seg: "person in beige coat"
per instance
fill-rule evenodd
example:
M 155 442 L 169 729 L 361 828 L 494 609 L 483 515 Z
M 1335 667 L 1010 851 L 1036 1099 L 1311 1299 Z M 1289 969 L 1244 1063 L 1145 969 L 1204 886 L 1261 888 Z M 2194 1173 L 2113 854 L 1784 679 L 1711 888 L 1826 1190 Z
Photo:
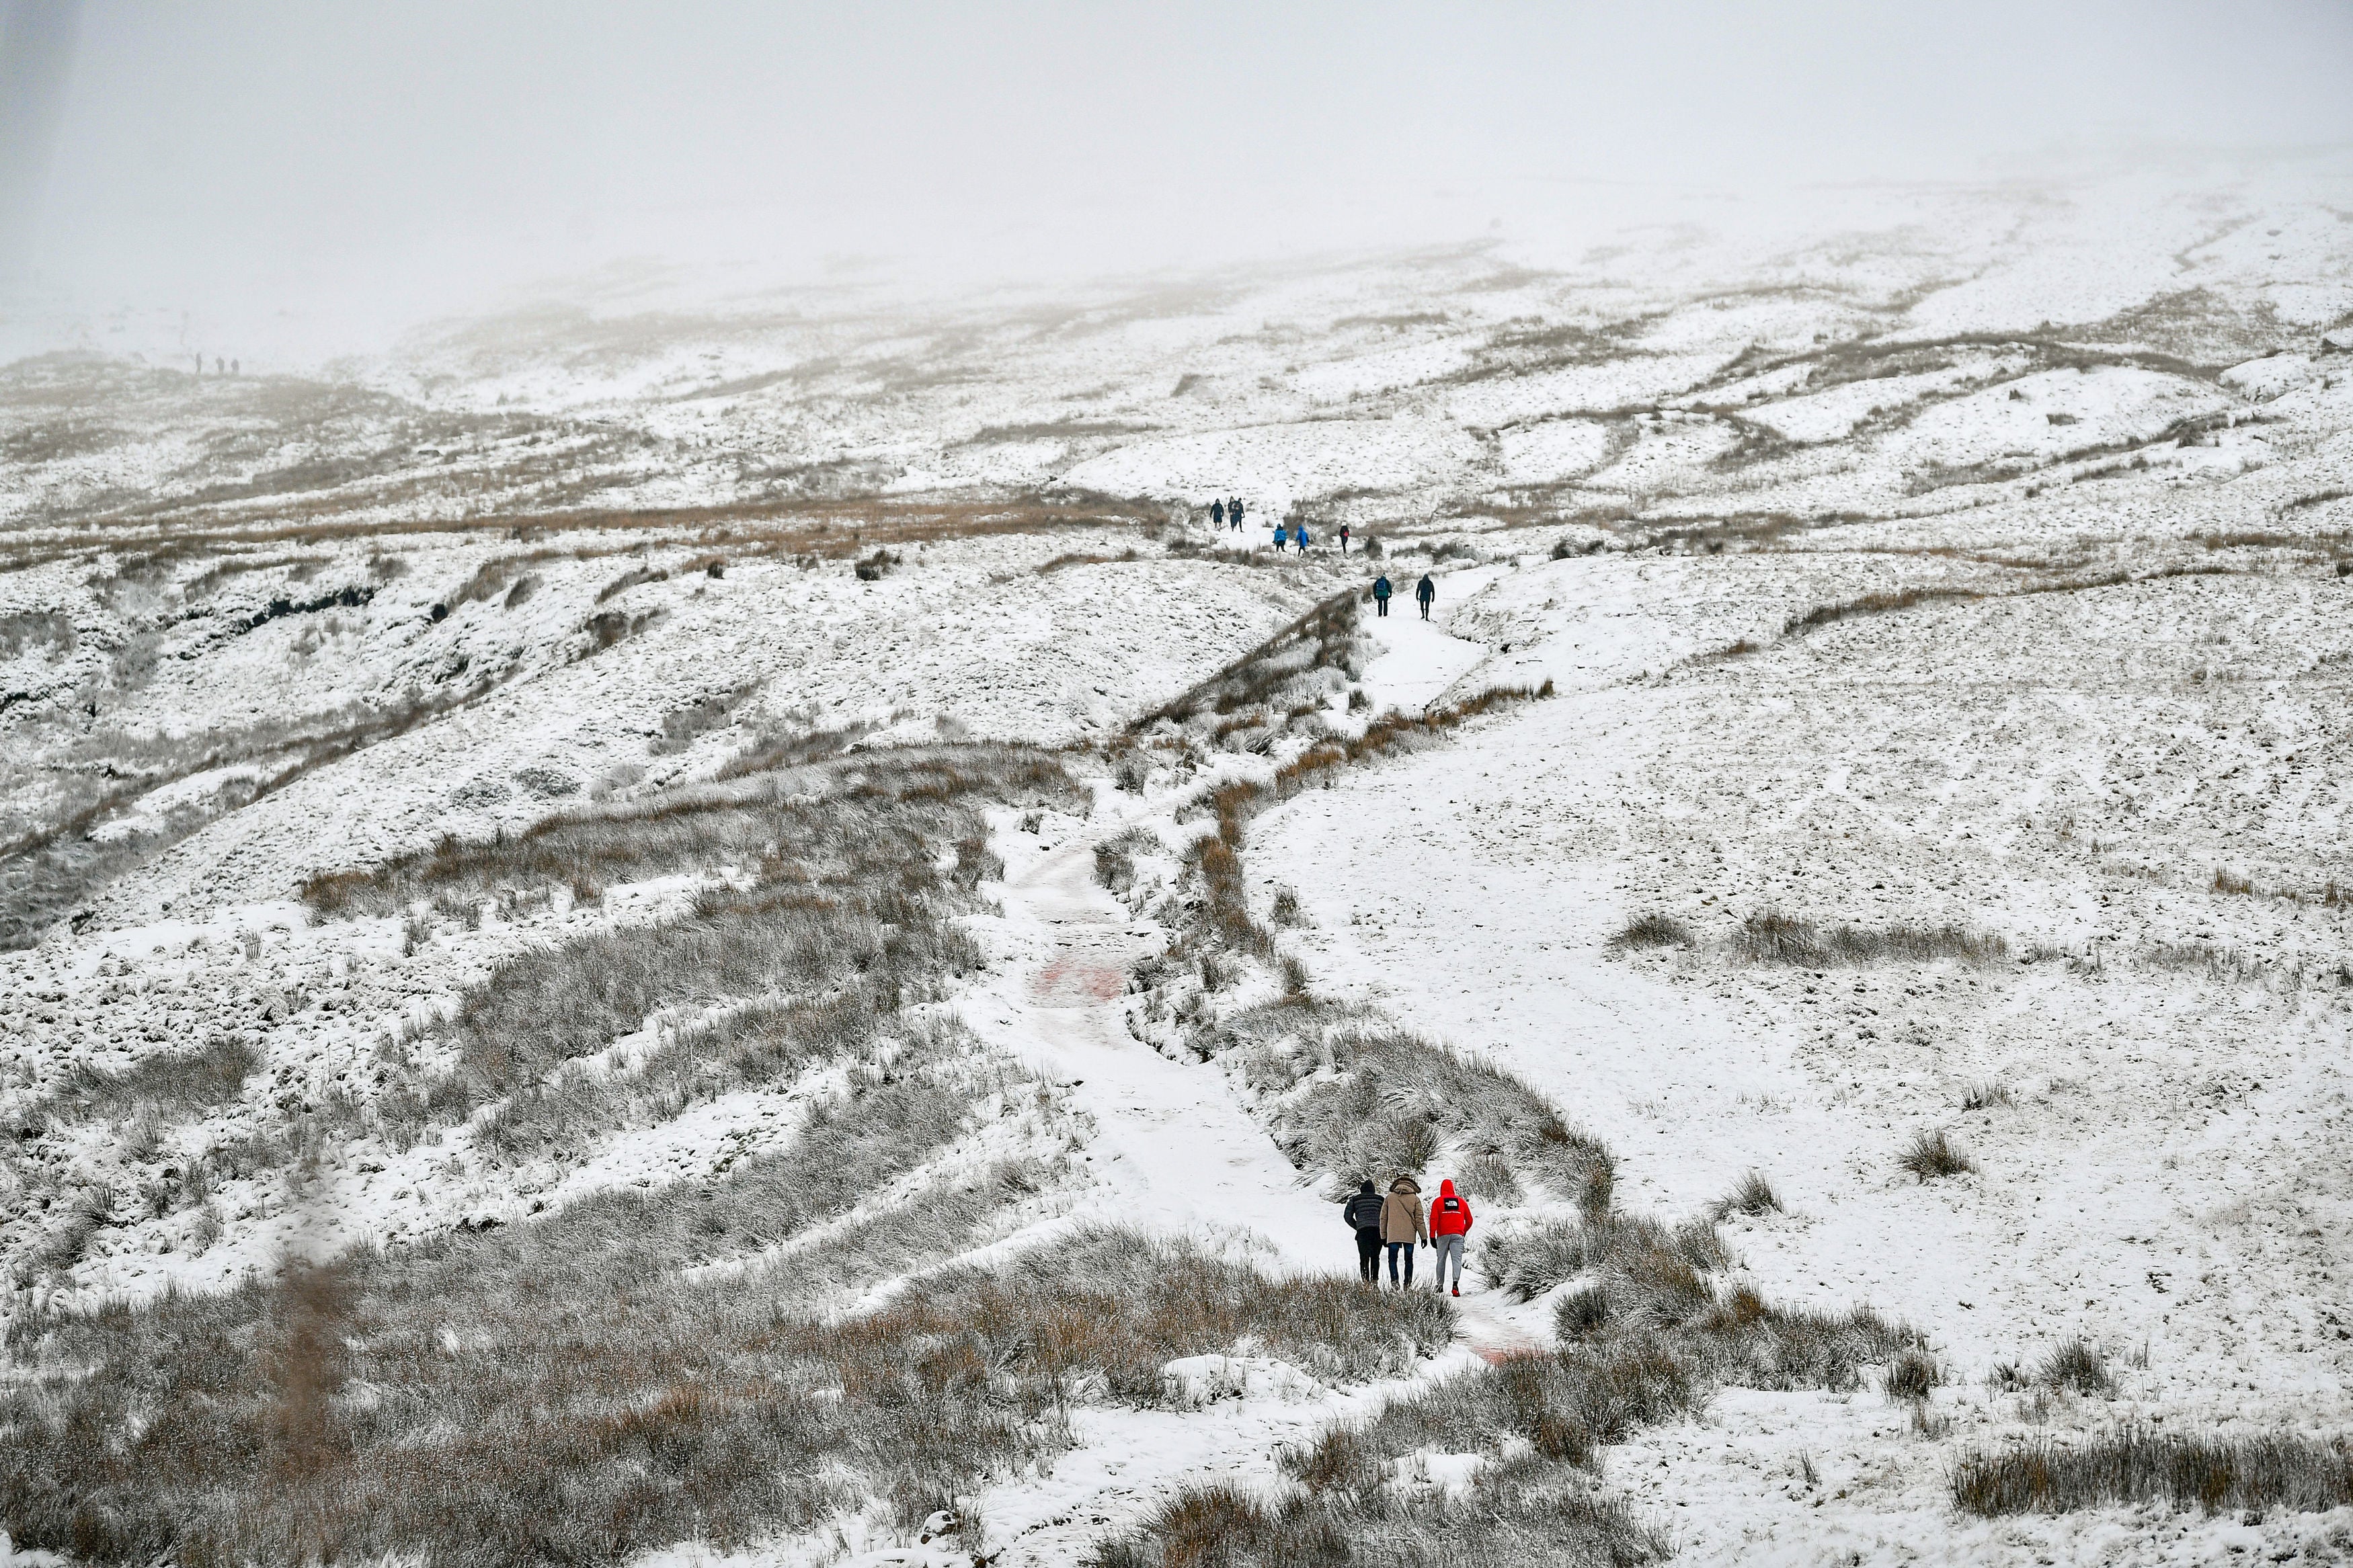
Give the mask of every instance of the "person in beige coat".
M 1383 1205 L 1380 1226 L 1382 1239 L 1387 1245 L 1388 1274 L 1393 1289 L 1409 1289 L 1412 1286 L 1416 1247 L 1428 1242 L 1429 1233 L 1419 1185 L 1410 1176 L 1400 1175 L 1393 1181 Z M 1403 1257 L 1402 1282 L 1399 1279 L 1399 1256 Z

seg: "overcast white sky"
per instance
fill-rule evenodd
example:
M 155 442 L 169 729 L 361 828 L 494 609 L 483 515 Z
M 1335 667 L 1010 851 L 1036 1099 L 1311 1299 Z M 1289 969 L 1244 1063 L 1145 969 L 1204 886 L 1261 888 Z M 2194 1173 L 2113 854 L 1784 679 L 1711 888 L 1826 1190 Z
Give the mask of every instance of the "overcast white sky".
M 29 192 L 3 242 L 45 297 L 197 306 L 281 297 L 385 310 L 436 307 L 618 257 L 751 262 L 785 279 L 841 256 L 890 258 L 930 274 L 1025 278 L 1458 237 L 1577 201 L 1589 182 L 1763 190 L 1794 182 L 1972 177 L 2023 156 L 2154 142 L 2240 148 L 2353 142 L 2353 4 L 2344 0 L 1977 0 L 1972 4 L 1381 4 L 996 5 L 255 4 L 0 0 L 10 11 L 0 79 L 0 182 Z

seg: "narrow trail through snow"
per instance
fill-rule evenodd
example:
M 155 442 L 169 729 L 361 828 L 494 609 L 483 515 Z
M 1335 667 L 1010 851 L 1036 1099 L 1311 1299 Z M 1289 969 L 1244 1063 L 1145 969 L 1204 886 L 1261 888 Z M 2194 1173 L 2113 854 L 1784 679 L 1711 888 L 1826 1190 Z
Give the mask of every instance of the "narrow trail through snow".
M 1305 1271 L 1326 1271 L 1347 1238 L 1330 1206 L 1301 1184 L 1297 1173 L 1233 1095 L 1224 1075 L 1212 1066 L 1175 1063 L 1131 1037 L 1123 1006 L 1128 968 L 1150 948 L 1151 930 L 1134 922 L 1092 877 L 1093 846 L 1127 825 L 1122 820 L 1055 847 L 1008 878 L 1002 899 L 1008 926 L 1028 951 L 1017 960 L 993 1023 L 1006 1041 L 1046 1078 L 1071 1086 L 1072 1099 L 1097 1124 L 1098 1176 L 1118 1194 L 1121 1219 L 1160 1231 L 1251 1232 L 1271 1243 L 1282 1266 Z

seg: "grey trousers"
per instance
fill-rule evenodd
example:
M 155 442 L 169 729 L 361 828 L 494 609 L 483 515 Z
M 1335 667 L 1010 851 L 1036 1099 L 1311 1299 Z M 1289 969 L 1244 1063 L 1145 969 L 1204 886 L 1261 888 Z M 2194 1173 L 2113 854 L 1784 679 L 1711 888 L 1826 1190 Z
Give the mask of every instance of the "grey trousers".
M 1435 1289 L 1445 1290 L 1449 1284 L 1448 1268 L 1451 1258 L 1452 1265 L 1452 1284 L 1460 1285 L 1465 1251 L 1465 1237 L 1461 1235 L 1442 1235 L 1434 1237 L 1432 1242 L 1436 1254 L 1436 1268 Z

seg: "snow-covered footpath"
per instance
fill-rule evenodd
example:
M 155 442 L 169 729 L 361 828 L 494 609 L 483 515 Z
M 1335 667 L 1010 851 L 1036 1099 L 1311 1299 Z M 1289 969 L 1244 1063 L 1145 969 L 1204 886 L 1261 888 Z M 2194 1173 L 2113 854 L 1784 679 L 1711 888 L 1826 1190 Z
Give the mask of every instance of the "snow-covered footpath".
M 1185 1237 L 1283 1277 L 1354 1268 L 1325 1171 L 1298 1167 L 1244 1071 L 1166 1047 L 1168 1005 L 1235 1014 L 1271 994 L 1169 991 L 1160 961 L 1198 916 L 1208 791 L 1270 776 L 1303 725 L 1334 737 L 1502 688 L 1535 691 L 1417 745 L 1348 763 L 1248 821 L 1240 875 L 1300 994 L 1503 1067 L 1614 1153 L 1621 1211 L 1702 1218 L 1753 1172 L 1780 1205 L 1721 1215 L 1741 1282 L 1778 1304 L 1901 1318 L 1925 1334 L 1943 1381 L 1915 1407 L 1880 1392 L 1717 1390 L 1699 1415 L 1605 1447 L 1601 1482 L 1688 1562 L 2353 1562 L 2353 1509 L 2199 1511 L 2124 1502 L 1989 1520 L 1957 1511 L 1949 1482 L 1961 1455 L 2120 1430 L 2338 1438 L 2353 1431 L 2353 173 L 2327 164 L 2037 194 L 1926 192 L 1824 211 L 1806 236 L 1694 230 L 1568 259 L 1480 252 L 985 304 L 818 295 L 797 319 L 631 295 L 588 302 L 596 351 L 493 324 L 418 340 L 351 379 L 192 379 L 129 359 L 50 357 L 0 371 L 0 1316 L 12 1331 L 0 1389 L 33 1411 L 45 1315 L 266 1279 L 290 1261 L 533 1224 L 600 1194 L 718 1192 L 746 1160 L 827 1161 L 822 1110 L 865 1068 L 830 1058 L 516 1150 L 496 1099 L 448 1114 L 409 1103 L 456 1071 L 455 1020 L 504 964 L 607 934 L 633 940 L 792 872 L 777 843 L 595 883 L 559 870 L 330 918 L 337 879 L 575 817 L 662 812 L 757 787 L 860 789 L 860 760 L 998 742 L 1049 747 L 1077 784 L 1049 805 L 992 805 L 984 839 L 930 848 L 942 869 L 984 865 L 948 974 L 907 1016 L 959 1023 L 1002 1080 L 939 1155 L 820 1226 L 720 1266 L 757 1280 L 1003 1166 L 1060 1173 L 905 1268 L 811 1300 L 833 1316 L 877 1310 L 948 1268 L 1046 1251 L 1103 1225 Z M 1165 1407 L 1079 1398 L 1060 1458 L 987 1479 L 927 1541 L 875 1508 L 726 1552 L 685 1540 L 640 1562 L 1072 1563 L 1205 1480 L 1278 1496 L 1283 1449 L 1451 1373 L 1551 1344 L 1556 1291 L 1507 1300 L 1474 1243 L 1454 1346 L 1398 1381 L 1343 1385 L 1246 1343 L 1170 1365 Z M 1317 704 L 1209 713 L 1220 751 L 1140 721 L 1377 572 L 1398 595 Z M 754 1003 L 712 980 L 515 1095 L 631 1084 Z M 1426 1452 L 1388 1482 L 1435 1506 L 1472 1495 L 1482 1458 Z M 2036 1369 L 2078 1342 L 2100 1356 L 2107 1392 L 2053 1389 Z M 1966 1168 L 1921 1173 L 1905 1151 L 1940 1131 Z M 1268 548 L 1280 518 L 1314 530 L 1307 557 Z M 1212 530 L 1208 502 L 1240 494 L 1247 527 Z M 1142 868 L 1114 892 L 1097 851 Z

